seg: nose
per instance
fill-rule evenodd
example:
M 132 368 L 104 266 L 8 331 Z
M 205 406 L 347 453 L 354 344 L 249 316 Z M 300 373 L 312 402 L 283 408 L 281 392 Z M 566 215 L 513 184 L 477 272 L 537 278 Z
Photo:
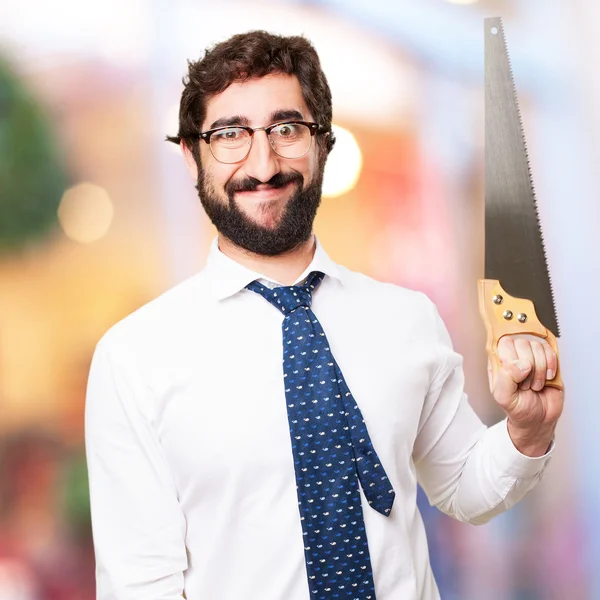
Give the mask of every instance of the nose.
M 265 131 L 256 131 L 253 136 L 252 145 L 244 166 L 245 174 L 264 183 L 268 182 L 273 176 L 280 172 L 280 167 L 279 158 L 273 150 L 267 135 Z

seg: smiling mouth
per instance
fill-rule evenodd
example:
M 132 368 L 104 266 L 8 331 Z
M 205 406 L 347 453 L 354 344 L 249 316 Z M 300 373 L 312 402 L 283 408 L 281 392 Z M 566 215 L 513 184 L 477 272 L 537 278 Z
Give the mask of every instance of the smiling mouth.
M 294 185 L 295 185 L 295 181 L 291 181 L 281 187 L 276 187 L 265 184 L 258 185 L 255 190 L 249 191 L 239 191 L 235 192 L 236 197 L 238 197 L 260 201 L 278 199 Z

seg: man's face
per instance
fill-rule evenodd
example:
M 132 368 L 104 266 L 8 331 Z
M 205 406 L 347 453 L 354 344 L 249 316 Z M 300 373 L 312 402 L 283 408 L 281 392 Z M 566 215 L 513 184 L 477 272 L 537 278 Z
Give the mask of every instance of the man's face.
M 276 255 L 289 251 L 310 238 L 313 223 L 320 200 L 325 153 L 319 150 L 315 135 L 310 149 L 304 156 L 294 159 L 282 158 L 274 152 L 264 131 L 254 132 L 250 154 L 243 160 L 233 164 L 224 164 L 214 158 L 207 143 L 199 140 L 201 165 L 198 169 L 190 153 L 185 151 L 186 163 L 196 181 L 200 199 L 209 217 L 220 233 L 237 245 L 255 254 Z M 221 126 L 246 125 L 252 127 L 266 126 L 288 119 L 314 121 L 304 101 L 298 78 L 284 74 L 272 74 L 262 78 L 233 83 L 225 91 L 209 99 L 202 132 Z

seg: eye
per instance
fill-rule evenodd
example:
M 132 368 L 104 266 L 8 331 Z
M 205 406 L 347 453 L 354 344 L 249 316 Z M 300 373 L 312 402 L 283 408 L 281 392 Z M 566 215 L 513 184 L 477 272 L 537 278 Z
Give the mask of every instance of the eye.
M 246 130 L 239 128 L 227 128 L 213 133 L 211 141 L 218 143 L 222 143 L 226 144 L 238 141 L 248 136 Z
M 295 124 L 289 123 L 287 124 L 282 124 L 275 128 L 274 133 L 279 136 L 283 138 L 288 137 L 292 137 L 297 134 L 298 126 Z

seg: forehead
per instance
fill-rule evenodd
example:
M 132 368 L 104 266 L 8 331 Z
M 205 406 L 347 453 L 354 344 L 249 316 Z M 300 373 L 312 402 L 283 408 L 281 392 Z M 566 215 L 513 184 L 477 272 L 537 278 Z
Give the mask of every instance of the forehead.
M 250 125 L 255 126 L 268 125 L 271 115 L 277 111 L 288 110 L 298 110 L 306 121 L 312 119 L 302 94 L 302 90 L 298 78 L 294 75 L 276 73 L 263 77 L 230 84 L 224 91 L 210 98 L 207 103 L 206 116 L 203 125 L 203 130 L 219 119 L 240 116 L 247 118 Z

